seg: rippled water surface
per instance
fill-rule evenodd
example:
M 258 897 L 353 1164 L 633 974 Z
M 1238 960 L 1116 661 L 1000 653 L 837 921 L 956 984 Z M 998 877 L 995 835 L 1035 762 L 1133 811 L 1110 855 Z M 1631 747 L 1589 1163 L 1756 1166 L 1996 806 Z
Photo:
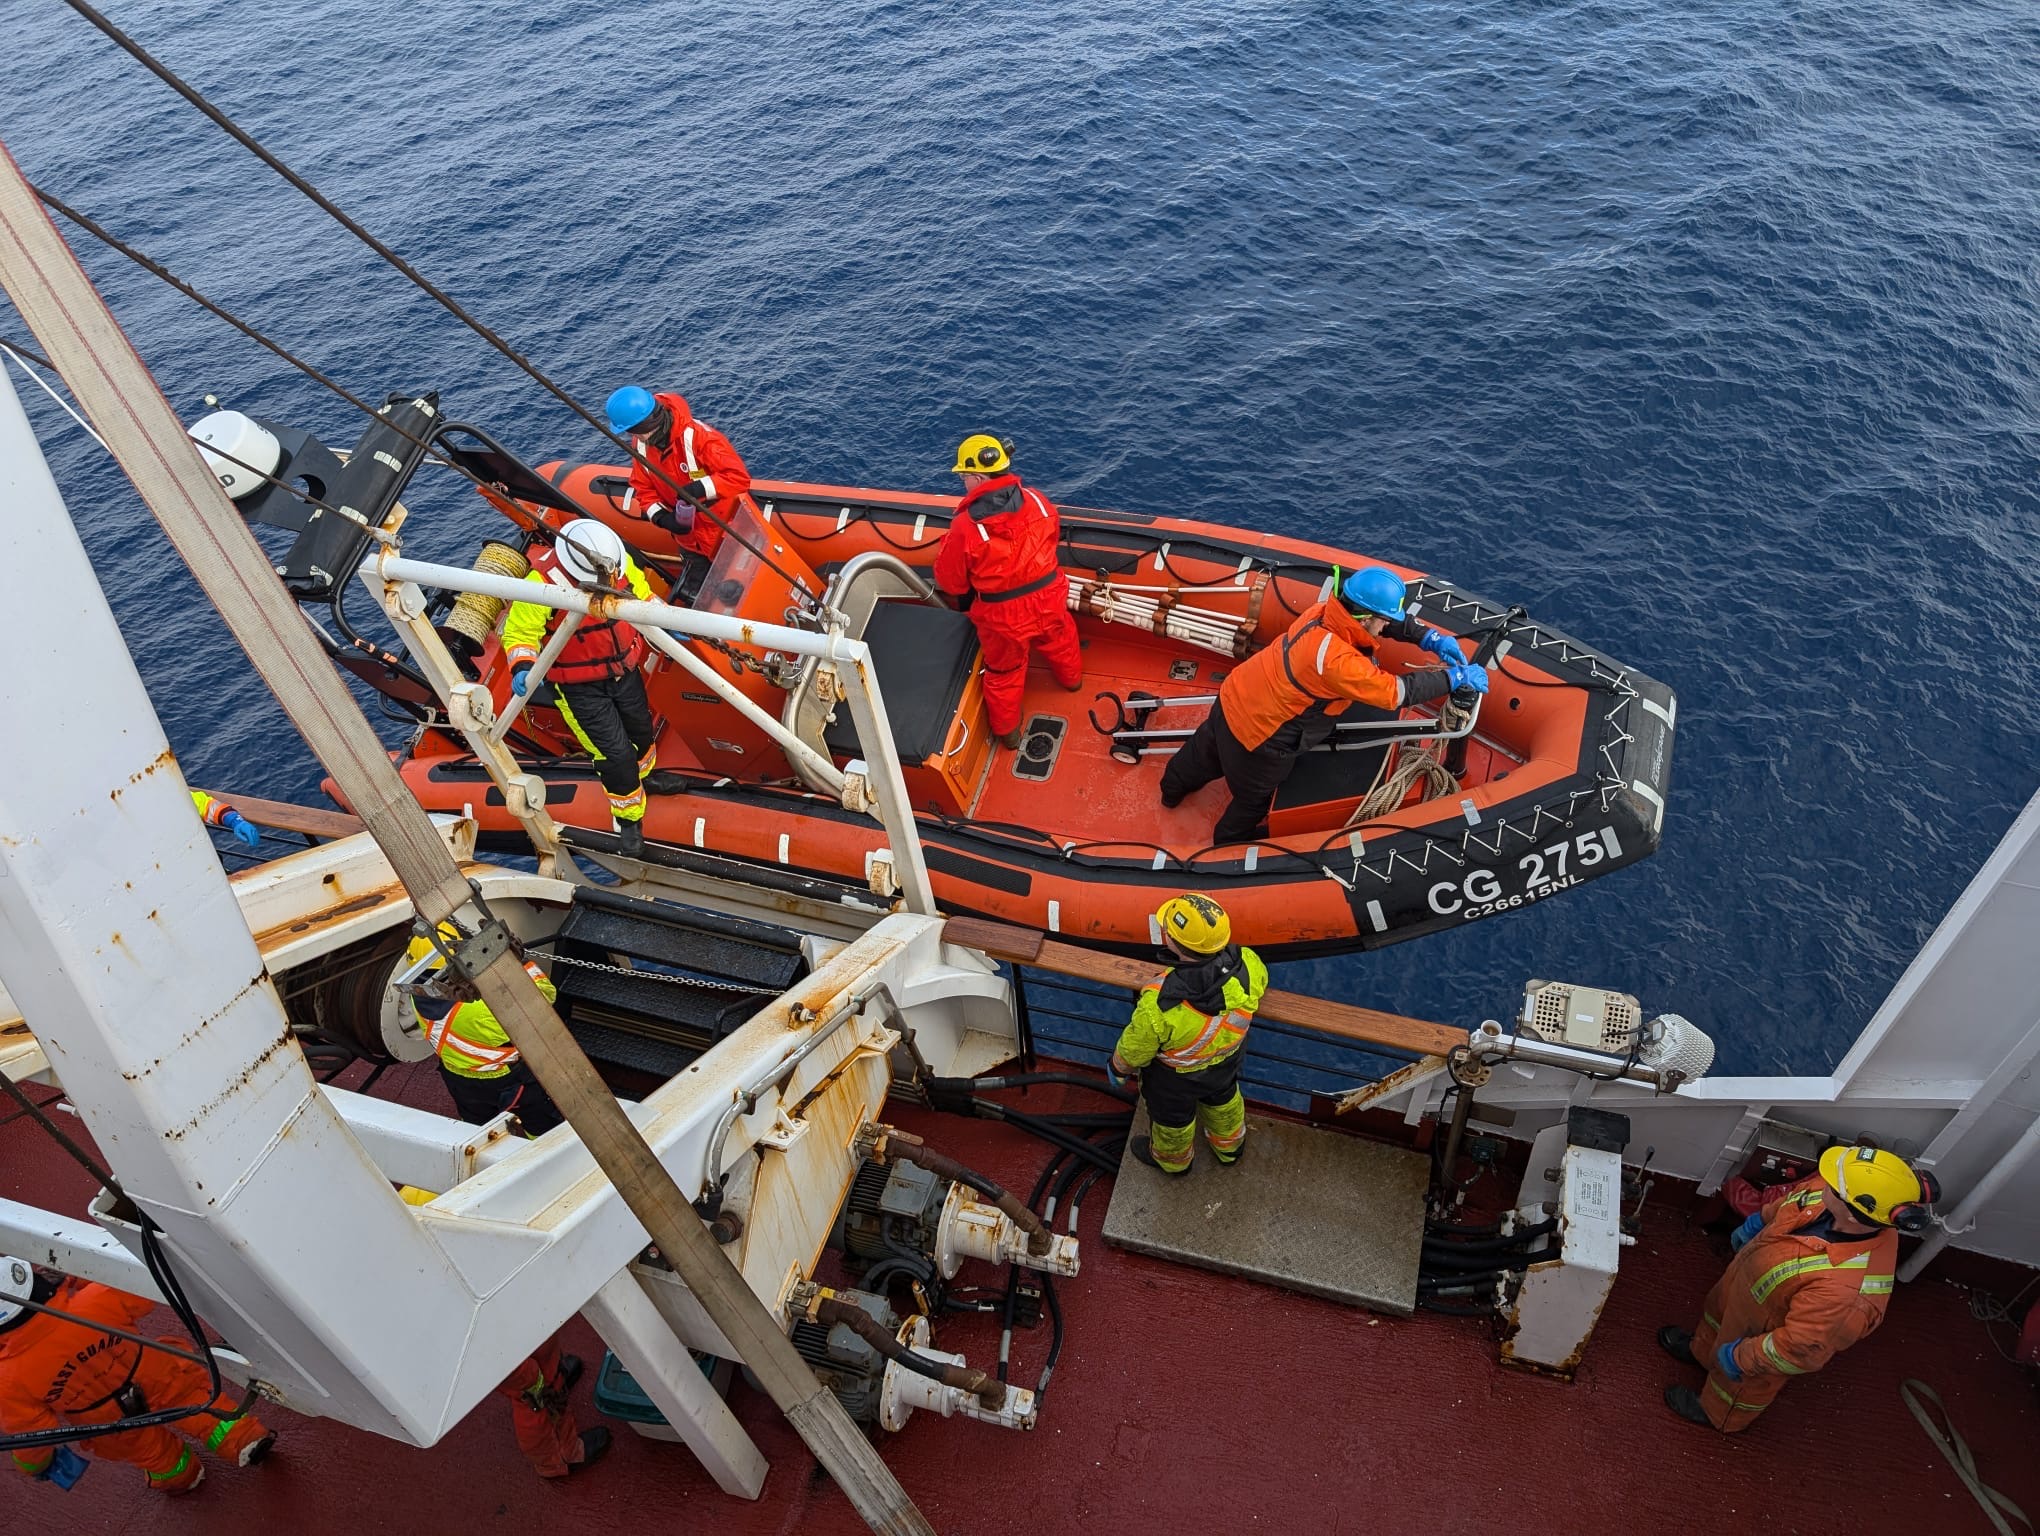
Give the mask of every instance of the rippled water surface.
M 361 6 L 336 0 L 126 0 L 112 12 L 195 84 L 587 400 L 631 379 L 682 388 L 764 474 L 938 490 L 955 439 L 987 423 L 1017 439 L 1029 474 L 1063 500 L 1215 517 L 1392 555 L 1533 611 L 1678 688 L 1680 737 L 1663 852 L 1645 865 L 1516 916 L 1376 954 L 1288 968 L 1284 983 L 1458 1023 L 1503 1011 L 1531 974 L 1623 987 L 1714 1030 L 1731 1069 L 1824 1071 L 1851 1038 L 2036 783 L 2036 254 L 2040 249 L 2040 18 L 2024 3 L 1581 4 L 927 3 Z M 54 0 L 9 0 L 0 132 L 27 171 L 365 394 L 428 386 L 534 458 L 596 446 L 564 411 Z M 281 797 L 314 793 L 318 772 L 135 499 L 45 400 L 33 400 L 59 475 L 190 776 Z M 352 441 L 352 413 L 185 301 L 80 239 L 85 259 L 176 405 L 195 412 L 204 393 Z M 492 513 L 452 489 L 416 496 L 428 555 L 464 556 Z

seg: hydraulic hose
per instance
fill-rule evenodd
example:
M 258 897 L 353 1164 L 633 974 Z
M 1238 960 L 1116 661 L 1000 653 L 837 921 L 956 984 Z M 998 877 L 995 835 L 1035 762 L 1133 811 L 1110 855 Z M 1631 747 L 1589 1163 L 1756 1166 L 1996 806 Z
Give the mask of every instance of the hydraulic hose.
M 1467 1257 L 1501 1254 L 1527 1249 L 1555 1232 L 1557 1223 L 1554 1219 L 1525 1227 L 1510 1235 L 1467 1241 L 1443 1239 L 1427 1232 L 1423 1240 L 1423 1248 L 1427 1254 L 1434 1252 L 1456 1256 Z
M 1068 1072 L 1045 1071 L 987 1077 L 965 1080 L 945 1079 L 944 1082 L 968 1082 L 976 1091 L 1047 1084 L 1060 1084 L 1085 1088 L 1117 1099 L 1130 1105 L 1137 1101 L 1137 1092 L 1116 1087 L 1105 1080 Z
M 1108 1158 L 1096 1145 L 1059 1128 L 1036 1116 L 1015 1110 L 987 1099 L 973 1099 L 973 1103 L 983 1117 L 1003 1121 L 1075 1154 L 1110 1172 L 1117 1173 L 1118 1160 Z
M 1017 1226 L 1028 1234 L 1028 1251 L 1037 1255 L 1047 1253 L 1052 1245 L 1051 1232 L 1036 1212 L 992 1179 L 929 1147 L 917 1137 L 889 1128 L 884 1143 L 887 1159 L 910 1162 L 939 1177 L 963 1184 L 981 1193 Z
M 980 1370 L 927 1358 L 902 1343 L 875 1318 L 860 1307 L 833 1297 L 825 1297 L 815 1304 L 813 1315 L 817 1323 L 829 1326 L 840 1324 L 849 1328 L 881 1355 L 915 1373 L 974 1395 L 985 1410 L 996 1412 L 1005 1404 L 1006 1386 Z
M 1449 1276 L 1454 1274 L 1504 1271 L 1519 1272 L 1538 1260 L 1538 1256 L 1528 1253 L 1510 1253 L 1445 1256 L 1425 1251 L 1420 1260 L 1420 1274 L 1426 1276 Z
M 1417 1283 L 1419 1294 L 1447 1295 L 1452 1294 L 1484 1294 L 1492 1290 L 1494 1283 L 1514 1271 L 1504 1269 L 1493 1269 L 1485 1271 L 1461 1274 L 1420 1276 Z

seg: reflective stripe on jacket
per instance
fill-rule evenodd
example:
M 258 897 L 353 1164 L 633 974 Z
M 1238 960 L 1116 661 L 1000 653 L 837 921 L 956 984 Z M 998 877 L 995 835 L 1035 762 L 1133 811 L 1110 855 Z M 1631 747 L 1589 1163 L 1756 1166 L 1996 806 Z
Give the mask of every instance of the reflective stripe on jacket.
M 632 438 L 633 445 L 648 463 L 682 486 L 693 482 L 710 509 L 726 521 L 732 520 L 740 498 L 747 496 L 752 482 L 745 463 L 725 434 L 693 416 L 685 398 L 677 393 L 655 393 L 654 401 L 670 410 L 673 425 L 664 449 L 643 438 Z M 636 506 L 638 515 L 649 516 L 653 509 L 673 507 L 680 499 L 669 485 L 643 463 L 633 461 L 626 507 Z M 725 536 L 723 528 L 707 517 L 697 516 L 690 531 L 675 537 L 681 547 L 712 559 Z
M 972 592 L 991 602 L 1057 586 L 1058 601 L 1067 604 L 1067 586 L 1059 564 L 1060 521 L 1057 507 L 1038 491 L 1023 485 L 1018 476 L 1010 473 L 988 479 L 964 495 L 936 554 L 933 572 L 939 590 L 959 597 Z
M 1223 1007 L 1200 1007 L 1190 999 L 1163 1003 L 1165 989 L 1176 972 L 1166 973 L 1140 990 L 1131 1019 L 1114 1049 L 1120 1064 L 1137 1069 L 1156 1061 L 1178 1072 L 1202 1071 L 1227 1060 L 1242 1048 L 1251 1022 L 1269 983 L 1267 968 L 1252 950 L 1241 946 L 1237 971 L 1225 978 L 1218 995 L 1199 999 L 1209 1005 L 1222 1001 Z
M 1886 1314 L 1894 1282 L 1898 1237 L 1889 1227 L 1859 1236 L 1810 1235 L 1805 1231 L 1826 1214 L 1824 1184 L 1817 1178 L 1773 1192 L 1764 1207 L 1765 1224 L 1732 1259 L 1721 1287 L 1722 1315 L 1718 1320 L 1720 1339 L 1737 1340 L 1734 1359 L 1745 1375 L 1798 1375 L 1820 1370 L 1833 1356 L 1876 1329 Z
M 87 1410 L 105 1403 L 132 1379 L 143 1346 L 91 1328 L 43 1314 L 31 1316 L 0 1334 L 0 1432 L 19 1434 L 59 1427 L 61 1414 Z M 112 1327 L 130 1330 L 159 1303 L 105 1286 L 68 1277 L 47 1303 L 57 1309 Z M 16 1466 L 32 1475 L 46 1468 L 52 1455 L 49 1447 L 15 1452 Z
M 1401 680 L 1381 668 L 1374 659 L 1375 640 L 1338 602 L 1320 602 L 1305 610 L 1284 635 L 1234 668 L 1220 687 L 1219 701 L 1227 727 L 1247 750 L 1259 747 L 1287 722 L 1312 710 L 1332 717 L 1344 713 L 1355 701 L 1386 709 L 1399 708 L 1405 696 Z
M 222 826 L 226 815 L 234 810 L 231 805 L 201 790 L 191 789 L 190 793 L 195 807 L 208 826 Z
M 633 626 L 586 616 L 548 670 L 547 680 L 566 684 L 596 681 L 626 674 L 642 665 L 650 652 L 648 642 Z M 513 603 L 503 625 L 503 645 L 511 667 L 534 664 L 546 639 L 559 619 L 562 611 L 535 603 Z M 531 568 L 524 580 L 572 588 L 572 582 L 559 570 L 556 553 L 550 544 L 535 544 L 530 551 Z M 623 576 L 632 596 L 649 601 L 652 589 L 641 570 L 626 552 Z
M 491 1078 L 504 1075 L 519 1061 L 519 1054 L 491 1010 L 479 999 L 459 1002 L 438 1020 L 420 1020 L 442 1066 L 455 1075 L 472 1078 Z M 525 969 L 549 1002 L 556 1000 L 557 988 L 534 963 L 526 961 Z

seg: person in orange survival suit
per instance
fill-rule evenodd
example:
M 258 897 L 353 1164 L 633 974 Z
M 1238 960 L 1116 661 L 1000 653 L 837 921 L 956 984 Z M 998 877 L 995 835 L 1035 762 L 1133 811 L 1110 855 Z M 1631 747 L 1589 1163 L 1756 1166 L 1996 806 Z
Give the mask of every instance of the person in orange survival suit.
M 1434 700 L 1458 688 L 1484 694 L 1489 686 L 1484 668 L 1469 663 L 1457 639 L 1419 621 L 1405 610 L 1405 584 L 1394 572 L 1377 565 L 1353 573 L 1323 600 L 1304 610 L 1281 638 L 1229 672 L 1209 713 L 1187 744 L 1171 757 L 1160 781 L 1161 802 L 1169 809 L 1222 775 L 1232 795 L 1212 834 L 1215 845 L 1242 842 L 1262 834 L 1276 794 L 1302 755 L 1330 738 L 1340 717 L 1392 718 L 1402 707 Z M 1376 643 L 1384 635 L 1421 646 L 1444 662 L 1444 670 L 1426 669 L 1399 676 L 1384 671 L 1375 660 Z
M 1774 1189 L 1731 1238 L 1734 1257 L 1705 1300 L 1700 1325 L 1690 1332 L 1670 1325 L 1658 1331 L 1658 1343 L 1673 1358 L 1708 1371 L 1703 1393 L 1675 1384 L 1663 1393 L 1667 1406 L 1689 1421 L 1733 1434 L 1750 1426 L 1792 1377 L 1820 1370 L 1838 1353 L 1874 1331 L 1884 1319 L 1894 1282 L 1899 1232 L 1922 1232 L 1930 1222 L 1935 1183 L 1892 1153 L 1868 1147 L 1831 1147 L 1821 1155 L 1818 1176 Z
M 1081 642 L 1068 603 L 1068 584 L 1059 564 L 1060 521 L 1056 506 L 1038 491 L 1024 485 L 1011 468 L 1011 445 L 989 434 L 974 434 L 961 442 L 953 470 L 967 487 L 935 558 L 934 579 L 946 602 L 969 613 L 979 637 L 983 659 L 983 684 L 991 730 L 1003 746 L 1016 749 L 1021 743 L 1021 708 L 1030 647 L 1039 646 L 1056 682 L 1070 692 L 1082 687 Z
M 519 1364 L 496 1390 L 511 1401 L 514 1434 L 520 1449 L 542 1478 L 562 1478 L 601 1459 L 612 1446 L 611 1431 L 600 1425 L 585 1431 L 579 1430 L 568 1395 L 584 1369 L 580 1358 L 561 1352 L 558 1335 L 553 1336 Z
M 21 1434 L 73 1425 L 101 1425 L 169 1408 L 189 1407 L 192 1411 L 176 1421 L 88 1438 L 95 1458 L 131 1463 L 143 1470 L 149 1486 L 166 1493 L 188 1492 L 202 1481 L 204 1466 L 176 1430 L 221 1457 L 246 1467 L 264 1459 L 276 1439 L 252 1412 L 228 1418 L 234 1395 L 230 1388 L 214 1399 L 209 1374 L 195 1362 L 23 1306 L 24 1300 L 129 1331 L 159 1304 L 103 1285 L 40 1273 L 24 1259 L 0 1254 L 0 1432 Z M 88 1465 L 66 1446 L 18 1447 L 11 1454 L 23 1473 L 69 1487 Z M 191 1342 L 167 1337 L 164 1344 L 189 1351 Z
M 685 398 L 677 393 L 656 393 L 634 385 L 615 390 L 606 401 L 606 415 L 613 432 L 630 438 L 635 451 L 626 506 L 672 534 L 684 552 L 711 561 L 726 535 L 723 525 L 697 511 L 697 503 L 728 525 L 749 502 L 751 478 L 743 460 L 725 434 L 694 416 Z

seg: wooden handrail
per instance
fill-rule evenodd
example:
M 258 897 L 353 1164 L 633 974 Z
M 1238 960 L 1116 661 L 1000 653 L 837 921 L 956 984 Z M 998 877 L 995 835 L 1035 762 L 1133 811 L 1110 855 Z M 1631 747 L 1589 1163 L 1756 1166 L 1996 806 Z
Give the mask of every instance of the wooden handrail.
M 1263 999 L 1257 1016 L 1359 1044 L 1422 1056 L 1441 1056 L 1467 1039 L 1467 1033 L 1450 1026 L 1278 989 L 1269 989 Z M 956 917 L 945 922 L 944 939 L 982 951 L 993 957 L 1107 985 L 1138 988 L 1156 979 L 1160 963 L 1102 953 L 1056 940 L 1036 930 L 976 918 Z
M 240 811 L 242 815 L 259 826 L 295 832 L 322 839 L 337 839 L 360 833 L 365 829 L 359 818 L 344 813 L 214 790 L 204 792 Z

